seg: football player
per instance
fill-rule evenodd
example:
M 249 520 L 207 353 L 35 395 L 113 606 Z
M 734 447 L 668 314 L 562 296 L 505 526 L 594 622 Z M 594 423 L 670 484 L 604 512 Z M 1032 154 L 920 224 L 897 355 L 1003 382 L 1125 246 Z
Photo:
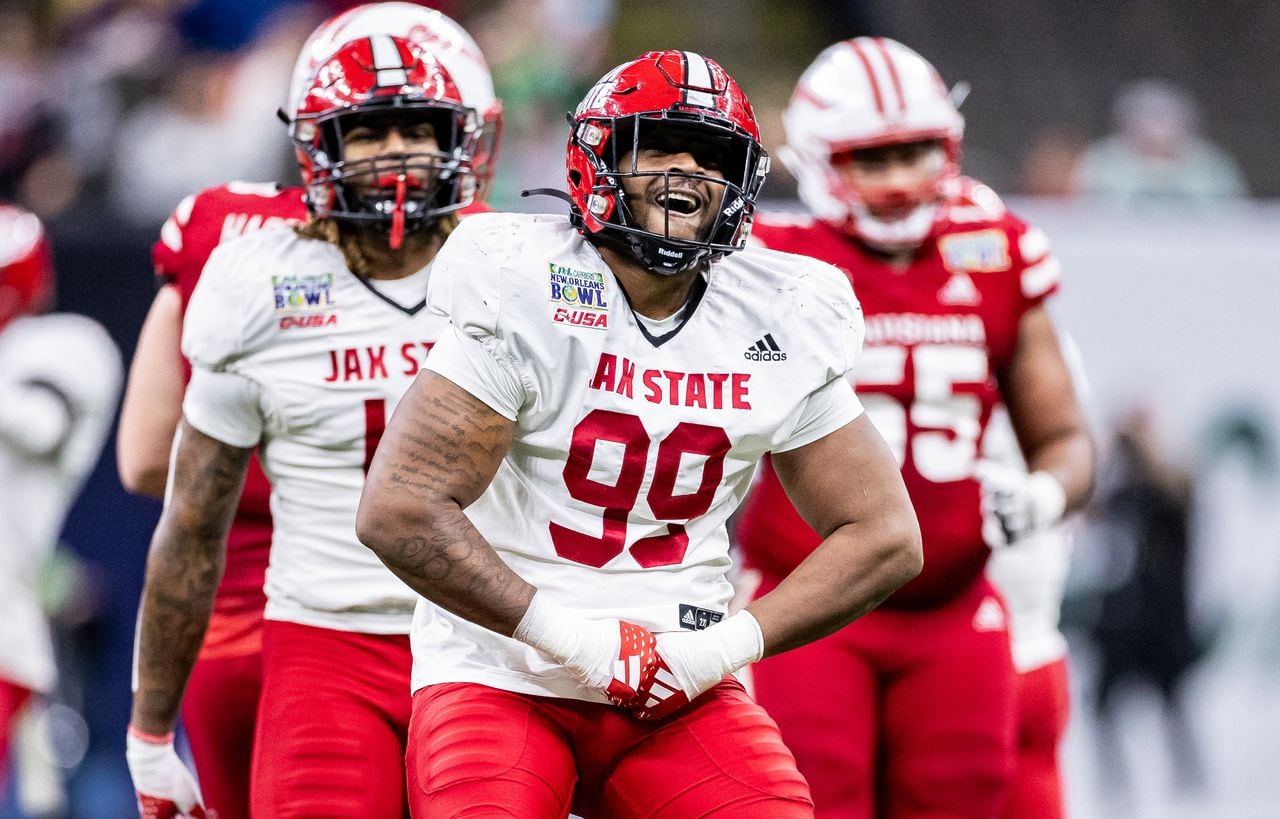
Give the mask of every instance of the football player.
M 753 235 L 770 248 L 806 253 L 840 267 L 853 282 L 866 315 L 866 349 L 852 375 L 869 416 L 894 452 L 920 519 L 925 555 L 925 571 L 870 615 L 826 640 L 760 663 L 754 670 L 757 697 L 776 720 L 811 785 L 819 815 L 847 817 L 997 816 L 1002 812 L 1014 763 L 1015 683 L 1004 606 L 983 573 L 991 544 L 1006 544 L 1044 530 L 1087 499 L 1092 477 L 1092 448 L 1045 302 L 1058 286 L 1059 266 L 1043 233 L 1008 213 L 992 191 L 958 173 L 963 121 L 935 68 L 910 48 L 885 38 L 860 38 L 832 45 L 803 73 L 784 116 L 788 148 L 783 154 L 813 217 L 759 220 Z M 774 463 L 745 506 L 737 535 L 746 556 L 764 576 L 758 594 L 767 596 L 820 541 L 789 504 Z M 993 408 L 1004 402 L 1029 471 L 980 469 L 980 445 Z
M 306 190 L 309 215 L 303 227 L 269 226 L 221 242 L 209 257 L 182 316 L 182 352 L 192 368 L 177 429 L 166 506 L 152 544 L 140 616 L 137 679 L 128 757 L 141 804 L 159 816 L 200 809 L 201 796 L 172 750 L 171 730 L 191 667 L 201 646 L 225 556 L 225 541 L 251 454 L 256 447 L 271 485 L 272 538 L 262 642 L 262 694 L 257 719 L 250 802 L 253 815 L 402 816 L 404 801 L 403 742 L 409 715 L 409 629 L 413 598 L 354 538 L 354 515 L 366 468 L 386 419 L 445 323 L 423 311 L 430 262 L 478 190 L 474 159 L 484 139 L 485 123 L 476 108 L 468 105 L 445 62 L 406 38 L 376 33 L 354 37 L 321 60 L 288 117 Z
M 145 323 L 133 359 L 117 436 L 118 470 L 127 489 L 159 498 L 163 495 L 173 434 L 181 415 L 181 401 L 190 366 L 179 350 L 183 315 L 208 256 L 220 242 L 254 230 L 305 221 L 307 213 L 303 188 L 235 182 L 196 193 L 182 202 L 164 226 L 152 254 L 160 286 Z M 251 756 L 261 682 L 261 624 L 265 597 L 263 585 L 271 538 L 269 484 L 255 455 L 251 460 L 240 502 L 228 536 L 226 565 L 206 635 L 183 700 L 182 714 L 205 801 L 225 819 L 248 817 Z M 478 186 L 477 200 L 464 212 L 486 210 L 479 199 L 490 175 L 502 116 L 486 63 L 474 41 L 458 24 L 439 12 L 408 3 L 392 2 L 359 6 L 330 19 L 316 29 L 298 55 L 286 109 L 296 111 L 320 62 L 348 39 L 375 34 L 402 36 L 437 57 L 455 80 L 463 103 L 484 113 L 483 138 L 476 147 L 481 160 L 472 162 Z
M 783 817 L 812 815 L 808 790 L 773 723 L 730 675 L 752 661 L 814 640 L 866 612 L 919 570 L 917 528 L 896 466 L 844 378 L 861 346 L 862 324 L 852 290 L 838 270 L 806 258 L 744 247 L 756 196 L 769 165 L 748 100 L 719 65 L 693 52 L 650 52 L 611 71 L 590 91 L 573 116 L 567 153 L 570 217 L 500 214 L 474 216 L 453 233 L 437 260 L 429 302 L 452 322 L 393 417 L 370 471 L 357 523 L 357 534 L 420 595 L 413 630 L 415 697 L 407 760 L 411 806 L 417 816 L 456 816 L 481 803 L 504 816 L 566 815 Z M 728 617 L 730 556 L 725 521 L 742 498 L 760 457 L 769 450 L 805 516 L 826 540 L 775 593 Z
M 52 646 L 37 589 L 37 571 L 42 560 L 54 547 L 67 513 L 98 458 L 110 428 L 120 388 L 123 367 L 116 346 L 100 324 L 82 315 L 43 313 L 53 302 L 54 279 L 47 239 L 38 217 L 14 205 L 0 203 L 0 487 L 0 695 L 0 788 L 3 792 L 12 724 L 32 695 L 50 691 L 56 676 Z

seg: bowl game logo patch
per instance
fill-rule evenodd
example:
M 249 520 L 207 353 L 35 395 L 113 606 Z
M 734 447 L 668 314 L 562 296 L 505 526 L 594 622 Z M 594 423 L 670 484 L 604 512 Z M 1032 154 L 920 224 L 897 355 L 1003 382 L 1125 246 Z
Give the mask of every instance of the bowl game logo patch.
M 945 235 L 939 239 L 939 249 L 944 266 L 951 272 L 996 272 L 1009 269 L 1012 263 L 1009 254 L 1007 234 L 1000 230 L 984 230 L 978 231 Z
M 549 283 L 550 301 L 578 309 L 607 311 L 608 305 L 605 296 L 606 286 L 603 274 L 593 271 L 581 271 L 549 261 Z
M 335 305 L 333 294 L 334 274 L 324 274 L 273 276 L 272 280 L 274 292 L 274 307 L 276 311 L 290 313 L 328 309 Z

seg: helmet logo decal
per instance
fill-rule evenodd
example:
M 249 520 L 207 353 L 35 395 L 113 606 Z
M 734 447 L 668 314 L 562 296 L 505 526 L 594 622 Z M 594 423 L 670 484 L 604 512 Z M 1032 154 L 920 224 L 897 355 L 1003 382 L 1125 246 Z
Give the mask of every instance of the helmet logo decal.
M 376 82 L 379 87 L 399 87 L 407 84 L 408 78 L 403 59 L 395 42 L 390 36 L 382 35 L 370 37 L 374 67 L 376 71 Z

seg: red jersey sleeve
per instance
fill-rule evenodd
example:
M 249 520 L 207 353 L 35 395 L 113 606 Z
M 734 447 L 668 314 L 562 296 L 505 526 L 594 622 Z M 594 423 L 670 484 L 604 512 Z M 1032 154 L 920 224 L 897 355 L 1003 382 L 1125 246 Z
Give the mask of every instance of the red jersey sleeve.
M 184 311 L 209 255 L 224 240 L 266 227 L 282 224 L 299 224 L 307 218 L 307 212 L 301 187 L 282 188 L 273 184 L 235 182 L 207 189 L 183 199 L 163 225 L 159 239 L 152 247 L 153 268 L 160 285 L 172 284 L 180 290 Z

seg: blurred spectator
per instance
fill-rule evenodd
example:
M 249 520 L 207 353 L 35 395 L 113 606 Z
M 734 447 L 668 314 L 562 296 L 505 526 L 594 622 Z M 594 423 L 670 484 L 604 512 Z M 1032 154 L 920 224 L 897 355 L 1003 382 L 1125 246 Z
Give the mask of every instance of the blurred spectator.
M 35 159 L 52 126 L 48 115 L 47 98 L 51 89 L 42 80 L 47 76 L 44 56 L 39 47 L 41 32 L 33 15 L 19 7 L 6 5 L 0 12 L 0 196 L 11 196 L 20 177 Z
M 274 115 L 287 94 L 287 80 L 298 50 L 314 22 L 310 15 L 290 12 L 275 16 L 251 45 L 233 57 L 208 53 L 187 56 L 174 70 L 164 96 L 131 112 L 119 128 L 110 170 L 112 200 L 123 216 L 139 226 L 155 227 L 161 224 L 178 201 L 191 192 L 231 179 L 258 181 L 282 180 L 289 153 L 284 128 Z
M 1113 112 L 1115 132 L 1093 143 L 1086 149 L 1077 171 L 1076 184 L 1081 193 L 1128 203 L 1144 200 L 1167 199 L 1202 201 L 1248 195 L 1245 182 L 1234 160 L 1221 149 L 1201 136 L 1198 106 L 1187 91 L 1169 82 L 1150 79 L 1132 83 L 1122 88 L 1114 101 Z
M 1085 140 L 1074 130 L 1066 127 L 1054 127 L 1041 132 L 1031 143 L 1022 161 L 1020 189 L 1022 193 L 1032 196 L 1063 199 L 1073 197 L 1076 193 L 1076 177 L 1078 164 L 1086 146 Z
M 1204 772 L 1182 702 L 1182 683 L 1203 654 L 1192 632 L 1188 608 L 1188 572 L 1192 499 L 1190 474 L 1168 462 L 1156 439 L 1154 411 L 1142 406 L 1129 412 L 1118 426 L 1112 443 L 1110 460 L 1102 472 L 1095 507 L 1103 550 L 1111 562 L 1105 574 L 1110 584 L 1102 596 L 1100 614 L 1090 630 L 1100 658 L 1095 700 L 1103 781 L 1113 787 L 1127 781 L 1116 726 L 1116 697 L 1121 683 L 1132 680 L 1153 686 L 1161 700 L 1177 784 L 1195 789 L 1204 783 Z
M 561 207 L 545 198 L 521 201 L 520 190 L 563 185 L 564 118 L 602 72 L 610 40 L 609 29 L 615 10 L 613 0 L 585 3 L 568 0 L 501 0 L 483 14 L 471 18 L 467 25 L 489 62 L 497 95 L 503 100 L 505 130 L 499 173 L 489 199 L 496 208 L 518 208 L 536 211 L 552 211 Z

